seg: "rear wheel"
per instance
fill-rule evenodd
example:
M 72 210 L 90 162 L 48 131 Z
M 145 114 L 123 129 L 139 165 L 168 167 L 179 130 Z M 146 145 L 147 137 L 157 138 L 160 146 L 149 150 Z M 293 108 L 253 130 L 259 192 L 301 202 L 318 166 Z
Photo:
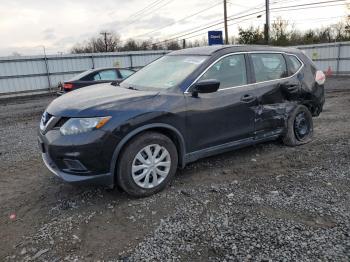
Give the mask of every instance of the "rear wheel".
M 171 139 L 162 134 L 154 132 L 146 132 L 136 137 L 130 141 L 122 152 L 121 156 L 118 163 L 118 184 L 130 195 L 138 197 L 148 196 L 158 192 L 165 188 L 174 176 L 176 172 L 178 161 L 177 149 Z
M 287 131 L 283 138 L 284 144 L 291 146 L 295 146 L 307 143 L 311 141 L 313 136 L 313 122 L 312 115 L 308 108 L 302 105 L 299 105 L 292 111 L 288 119 L 287 124 Z

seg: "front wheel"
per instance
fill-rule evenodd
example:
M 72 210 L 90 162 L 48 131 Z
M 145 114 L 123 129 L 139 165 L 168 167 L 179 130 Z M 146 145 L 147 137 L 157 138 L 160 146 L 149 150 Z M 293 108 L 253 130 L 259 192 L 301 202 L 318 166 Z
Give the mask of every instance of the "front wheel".
M 178 157 L 177 150 L 171 139 L 161 133 L 153 132 L 147 132 L 139 135 L 130 141 L 122 152 L 122 154 L 118 162 L 118 172 L 117 176 L 118 183 L 124 191 L 133 196 L 138 197 L 148 196 L 158 192 L 165 188 L 174 176 L 175 175 L 178 163 Z
M 290 114 L 287 123 L 287 131 L 283 138 L 283 143 L 289 146 L 295 146 L 305 144 L 311 141 L 313 136 L 313 122 L 312 115 L 308 108 L 302 105 L 298 105 Z

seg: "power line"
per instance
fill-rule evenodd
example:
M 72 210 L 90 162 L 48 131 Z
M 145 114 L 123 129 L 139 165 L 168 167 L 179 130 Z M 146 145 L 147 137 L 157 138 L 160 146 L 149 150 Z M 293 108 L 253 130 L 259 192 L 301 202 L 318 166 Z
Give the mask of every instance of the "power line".
M 134 20 L 135 16 L 137 16 L 141 15 L 142 12 L 148 9 L 153 7 L 164 0 L 157 0 L 153 2 L 148 5 L 142 9 L 130 15 L 129 16 L 126 20 L 126 22 L 129 18 L 133 18 Z
M 295 23 L 299 23 L 300 20 L 301 21 L 316 21 L 325 20 L 338 18 L 342 18 L 346 17 L 346 15 L 342 15 L 342 16 L 325 17 L 310 18 L 302 19 L 298 19 L 297 22 L 292 22 Z M 274 21 L 279 21 L 277 20 L 271 20 Z M 285 20 L 283 21 L 287 21 L 289 20 Z M 303 22 L 300 22 L 301 23 Z
M 175 0 L 170 0 L 168 1 L 162 5 L 161 6 L 157 6 L 157 8 L 152 10 L 149 10 L 149 12 L 144 12 L 142 13 L 129 23 L 125 26 L 128 26 L 134 24 L 134 23 L 139 21 L 141 15 L 143 18 L 155 12 L 156 11 L 157 11 L 162 8 L 174 1 Z M 162 0 L 155 5 L 154 7 L 160 3 L 165 1 L 167 0 Z
M 314 6 L 299 8 L 288 9 L 284 10 L 285 9 L 279 10 L 275 10 L 273 11 L 282 12 L 287 11 L 302 10 L 308 9 L 321 8 L 327 7 L 338 6 L 346 5 L 346 3 L 338 3 L 340 4 L 335 4 L 320 6 Z
M 249 8 L 249 10 L 245 10 L 241 12 L 235 14 L 228 17 L 229 18 L 231 18 L 227 20 L 230 21 L 233 19 L 240 19 L 240 18 L 248 16 L 257 14 L 262 13 L 265 9 L 254 12 L 249 14 L 245 16 L 237 17 L 239 15 L 243 14 L 252 9 L 258 9 L 266 5 L 264 5 L 264 4 L 262 5 L 258 5 L 254 7 Z M 209 28 L 220 24 L 223 23 L 221 19 L 220 20 L 216 20 L 209 23 L 204 24 L 191 29 L 189 30 L 194 30 L 198 28 L 201 28 L 202 28 L 202 29 L 201 30 L 207 29 Z M 181 32 L 175 33 L 172 37 L 171 35 L 172 39 L 173 39 L 187 35 L 187 34 L 179 36 L 176 35 L 184 33 L 189 32 L 186 30 Z M 280 3 L 283 2 L 287 2 L 287 0 L 281 0 L 279 1 L 273 1 L 272 4 Z M 198 31 L 192 32 L 194 33 L 200 31 L 199 29 Z M 165 41 L 169 41 L 171 40 L 167 40 Z M 203 28 L 203 26 L 206 28 Z M 216 23 L 214 24 L 211 23 Z
M 197 30 L 187 33 L 174 37 L 170 38 L 171 39 L 164 40 L 160 42 L 154 43 L 151 45 L 156 44 L 158 44 L 168 42 L 175 39 L 185 36 L 190 35 L 197 32 L 204 30 L 209 28 L 223 23 L 222 21 L 202 28 L 198 30 Z M 231 21 L 237 19 L 242 18 L 256 14 L 264 12 L 262 11 L 258 11 L 250 14 L 235 18 L 228 19 L 228 21 Z
M 178 36 L 173 37 L 167 40 L 164 41 L 167 42 L 174 39 L 195 33 L 199 31 L 201 31 L 209 28 L 223 23 L 223 21 L 221 21 L 204 27 L 199 29 L 200 30 L 195 30 L 191 32 L 186 33 Z M 237 17 L 231 18 L 226 20 L 229 21 L 236 20 L 242 18 L 254 15 L 259 14 L 264 12 L 264 10 L 259 10 L 261 11 L 258 11 L 248 14 Z M 164 42 L 163 40 L 162 42 Z
M 209 28 L 223 23 L 224 22 L 220 19 L 221 20 L 216 20 L 209 23 L 204 24 L 193 28 L 189 30 L 194 30 L 198 28 L 200 29 L 193 32 L 194 33 L 201 30 L 207 29 Z M 244 11 L 228 17 L 229 18 L 228 21 L 230 21 L 234 19 L 237 19 L 252 15 L 261 13 L 265 10 L 261 10 L 256 12 L 241 16 L 238 17 L 237 15 L 243 14 L 247 12 L 245 11 Z M 186 31 L 178 32 L 171 36 L 172 39 L 183 36 L 185 36 L 192 33 L 188 33 L 187 34 L 188 30 L 184 30 Z M 184 35 L 178 36 L 176 35 L 182 34 L 185 33 Z
M 330 0 L 332 1 L 317 2 L 305 4 L 301 4 L 288 6 L 284 7 L 279 7 L 271 8 L 270 10 L 281 10 L 288 8 L 293 8 L 295 9 L 287 9 L 290 10 L 296 10 L 312 8 L 317 8 L 309 5 L 319 5 L 328 3 L 339 2 L 343 2 L 346 0 Z M 154 43 L 150 44 L 153 45 L 157 45 L 163 43 L 165 43 L 178 38 L 192 34 L 209 28 L 223 23 L 222 21 L 217 23 L 204 27 L 198 30 L 196 30 L 180 35 L 172 37 L 169 39 Z M 253 12 L 249 14 L 238 17 L 228 19 L 228 21 L 236 20 L 242 18 L 262 13 L 265 10 L 261 10 L 259 11 Z M 325 6 L 317 6 L 320 7 L 327 7 Z M 301 8 L 305 6 L 307 7 L 305 8 Z M 299 8 L 294 8 L 295 7 L 301 7 Z
M 213 8 L 222 3 L 220 2 L 217 3 L 211 6 L 201 10 L 197 12 L 187 16 L 175 21 L 164 26 L 148 32 L 146 33 L 145 33 L 132 37 L 135 38 L 143 36 L 148 35 L 161 30 L 165 28 L 173 25 L 177 23 L 185 20 L 189 18 L 193 17 L 197 15 Z
M 308 21 L 308 23 L 317 23 L 321 22 L 326 21 L 337 19 L 344 17 L 345 16 L 337 16 L 335 17 L 330 17 L 315 19 L 306 19 L 303 21 Z M 301 24 L 304 22 L 295 22 L 292 24 Z
M 271 8 L 271 10 L 281 9 L 285 9 L 291 7 L 301 7 L 314 5 L 318 5 L 328 3 L 339 2 L 343 2 L 347 0 L 328 0 L 330 1 L 317 2 L 302 4 L 295 5 L 291 6 L 279 7 Z
M 253 19 L 251 18 L 247 18 L 233 23 L 230 23 L 229 22 L 228 27 L 232 25 L 235 25 L 242 22 L 247 21 Z M 207 34 L 207 32 L 202 32 L 202 33 L 192 36 L 185 38 L 184 38 L 185 40 L 189 39 L 202 35 Z M 219 30 L 224 28 L 225 27 L 221 27 L 213 29 L 214 30 Z M 180 39 L 176 41 L 181 41 L 181 39 Z
M 198 14 L 210 9 L 211 8 L 222 3 L 221 0 L 213 6 L 209 7 L 198 12 L 188 16 L 188 17 L 181 18 L 181 19 L 174 22 L 173 23 L 158 29 L 152 31 L 141 35 L 131 37 L 131 38 L 135 38 L 149 34 L 153 32 L 155 32 L 181 21 L 183 21 Z M 228 17 L 230 18 L 238 15 L 243 14 L 252 9 L 257 9 L 265 5 L 257 5 L 259 6 L 252 7 L 248 9 L 230 16 Z M 212 23 L 222 21 L 221 19 L 213 21 L 212 22 L 201 25 L 191 29 L 192 30 L 197 29 L 195 28 L 200 28 L 203 26 L 209 25 Z M 187 32 L 187 30 L 185 31 L 179 32 L 174 34 L 174 35 L 181 34 L 185 32 Z M 125 40 L 121 42 L 125 42 L 128 40 Z
M 175 40 L 177 41 L 181 41 L 186 40 L 203 35 L 206 35 L 207 33 L 208 32 L 203 32 L 186 38 Z M 228 26 L 230 26 L 238 24 L 242 22 L 249 21 L 247 20 L 252 20 L 252 18 L 245 18 L 247 19 L 243 19 L 239 21 L 237 21 L 233 23 L 229 23 Z M 336 16 L 338 17 L 334 17 L 322 18 L 323 19 L 327 19 L 340 18 L 345 16 Z M 219 30 L 225 28 L 223 27 L 219 27 L 214 29 L 212 30 Z M 303 19 L 306 20 L 314 20 L 312 19 Z M 256 19 L 258 18 L 253 18 Z

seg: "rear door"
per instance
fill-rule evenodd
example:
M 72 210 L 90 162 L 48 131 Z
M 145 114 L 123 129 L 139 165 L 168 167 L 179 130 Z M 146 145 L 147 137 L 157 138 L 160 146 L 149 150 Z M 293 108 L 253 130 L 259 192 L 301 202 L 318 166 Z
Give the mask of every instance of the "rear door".
M 255 136 L 257 139 L 272 135 L 278 134 L 283 131 L 288 103 L 285 96 L 284 89 L 287 85 L 294 85 L 293 79 L 288 78 L 288 73 L 286 61 L 282 53 L 257 52 L 259 53 L 250 53 L 249 55 L 252 68 L 252 74 L 255 81 L 254 86 L 258 100 L 258 105 L 256 109 L 255 122 Z
M 248 82 L 246 56 L 243 54 L 231 54 L 225 56 L 210 67 L 197 81 L 209 79 L 215 79 L 220 81 L 220 86 L 218 92 L 203 94 L 199 94 L 198 97 L 194 97 L 190 94 L 186 94 L 187 106 L 187 131 L 190 138 L 188 148 L 190 152 L 201 150 L 231 142 L 245 139 L 253 136 L 254 126 L 254 111 L 252 107 L 257 103 L 254 95 L 254 91 L 251 86 L 247 86 Z

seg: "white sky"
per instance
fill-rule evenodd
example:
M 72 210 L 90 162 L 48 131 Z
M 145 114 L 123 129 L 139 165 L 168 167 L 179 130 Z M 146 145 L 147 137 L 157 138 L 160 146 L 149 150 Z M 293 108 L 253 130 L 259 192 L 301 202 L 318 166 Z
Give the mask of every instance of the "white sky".
M 153 37 L 154 41 L 163 40 L 179 33 L 185 32 L 200 26 L 216 22 L 223 18 L 223 0 L 162 0 L 156 8 L 150 10 L 143 15 L 138 17 L 134 14 L 156 0 L 30 0 L 0 0 L 0 56 L 11 55 L 14 51 L 24 55 L 42 54 L 42 45 L 45 45 L 48 54 L 57 54 L 57 52 L 68 52 L 75 43 L 84 41 L 98 34 L 102 29 L 116 32 L 121 36 L 122 40 L 139 35 L 147 34 L 137 39 L 145 39 Z M 337 22 L 348 14 L 345 5 L 338 5 L 345 2 L 336 2 L 337 6 L 321 8 L 279 12 L 271 11 L 271 21 L 279 16 L 295 24 L 296 28 L 302 30 L 319 27 Z M 228 17 L 243 12 L 253 12 L 264 6 L 265 0 L 228 0 Z M 245 27 L 251 25 L 263 27 L 265 17 L 250 16 L 251 19 L 229 26 L 229 36 L 237 35 L 238 25 Z M 271 8 L 276 7 L 318 2 L 325 1 L 309 0 L 270 0 Z M 212 6 L 214 7 L 191 18 L 176 23 L 180 19 Z M 175 22 L 175 24 L 151 34 L 146 33 Z M 199 38 L 206 36 L 206 30 L 195 33 L 194 35 L 204 32 Z M 219 29 L 222 25 L 218 25 L 207 30 Z M 233 23 L 240 20 L 228 22 Z

